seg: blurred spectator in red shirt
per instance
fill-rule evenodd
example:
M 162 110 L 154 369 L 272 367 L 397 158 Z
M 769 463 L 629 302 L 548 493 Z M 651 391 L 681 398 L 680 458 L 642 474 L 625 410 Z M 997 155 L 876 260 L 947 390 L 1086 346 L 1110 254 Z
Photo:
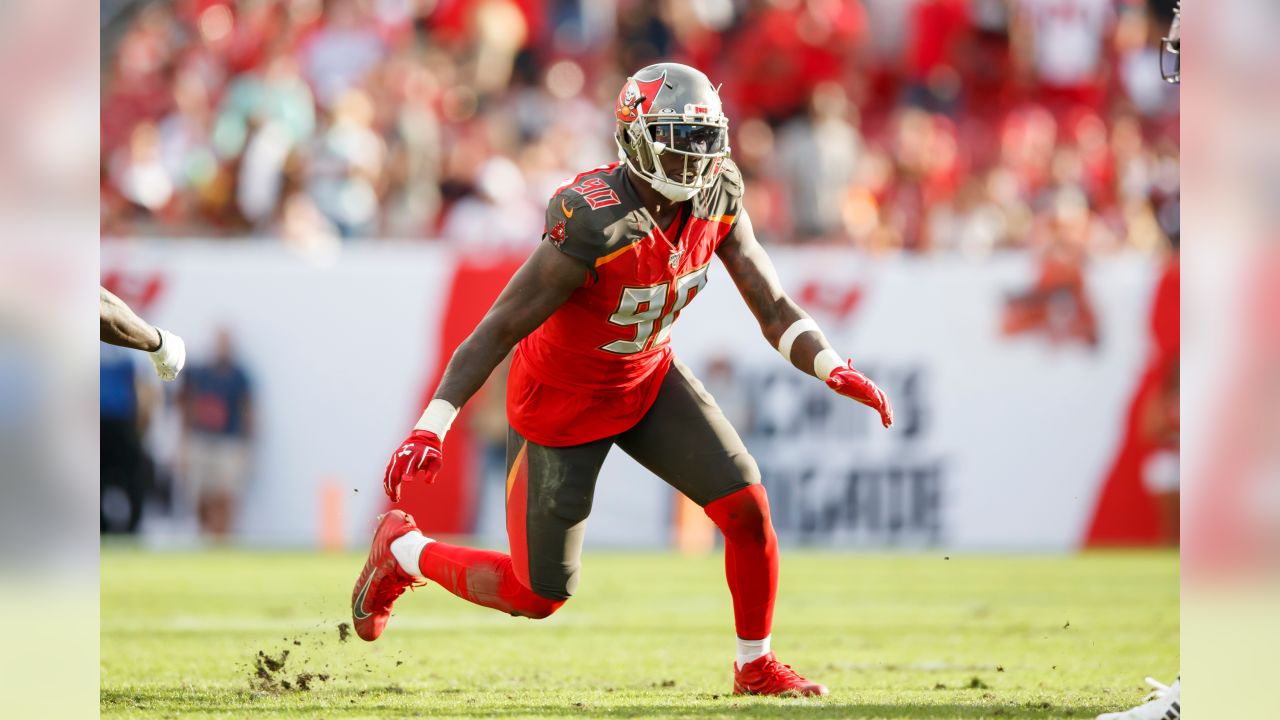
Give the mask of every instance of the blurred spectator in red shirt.
M 732 72 L 735 81 L 725 91 L 731 107 L 725 111 L 738 118 L 762 117 L 776 123 L 803 112 L 814 88 L 823 81 L 846 82 L 866 29 L 865 11 L 856 0 L 755 0 L 743 19 L 742 26 L 729 49 L 726 69 Z
M 906 61 L 910 101 L 931 110 L 953 113 L 957 109 L 964 77 L 968 76 L 968 63 L 964 61 L 962 44 L 968 43 L 970 26 L 968 0 L 918 0 L 911 10 Z

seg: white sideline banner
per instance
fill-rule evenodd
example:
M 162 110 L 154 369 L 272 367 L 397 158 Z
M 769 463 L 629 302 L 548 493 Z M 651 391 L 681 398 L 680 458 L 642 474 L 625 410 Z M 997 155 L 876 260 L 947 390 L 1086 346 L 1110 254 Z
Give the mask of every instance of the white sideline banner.
M 673 336 L 680 357 L 702 377 L 727 358 L 735 376 L 710 388 L 730 411 L 761 467 L 770 494 L 775 525 L 783 539 L 843 547 L 938 547 L 983 550 L 1067 550 L 1080 546 L 1106 472 L 1121 441 L 1125 415 L 1148 349 L 1148 320 L 1156 266 L 1144 257 L 1117 258 L 1093 264 L 1086 273 L 1086 291 L 1097 319 L 1097 345 L 1051 339 L 1042 333 L 1005 337 L 1000 329 L 1008 296 L 1025 291 L 1038 275 L 1038 262 L 1026 254 L 971 261 L 955 258 L 900 258 L 872 261 L 849 252 L 776 249 L 771 252 L 785 288 L 812 314 L 832 344 L 885 389 L 895 408 L 895 427 L 884 431 L 875 412 L 829 391 L 823 384 L 787 366 L 765 341 L 722 267 L 714 268 L 706 294 L 684 314 Z
M 682 314 L 672 333 L 677 355 L 704 381 L 736 424 L 764 473 L 778 530 L 786 543 L 859 548 L 938 548 L 1022 551 L 1067 550 L 1079 547 L 1106 472 L 1120 441 L 1128 404 L 1146 356 L 1154 261 L 1127 255 L 1092 262 L 1084 274 L 1084 288 L 1096 320 L 1096 344 L 1052 338 L 1049 332 L 1006 336 L 1001 329 L 1008 297 L 1031 288 L 1040 272 L 1036 257 L 1018 253 L 980 260 L 947 257 L 872 259 L 850 251 L 776 248 L 769 250 L 787 290 L 818 321 L 833 345 L 884 388 L 894 403 L 897 424 L 886 432 L 874 412 L 829 391 L 822 383 L 786 365 L 765 340 L 722 267 L 714 262 L 707 287 Z M 102 246 L 102 271 L 130 287 L 159 283 L 143 312 L 150 321 L 183 334 L 193 360 L 206 351 L 218 326 L 231 329 L 254 386 L 258 431 L 239 533 L 245 542 L 270 546 L 315 546 L 322 536 L 324 487 L 341 487 L 341 533 L 347 545 L 362 546 L 382 503 L 381 477 L 388 452 L 417 418 L 424 384 L 432 375 L 456 253 L 432 243 L 363 243 L 344 246 L 338 256 L 320 264 L 272 242 L 108 242 Z M 601 475 L 586 539 L 589 547 L 658 547 L 670 543 L 672 491 L 615 448 Z M 476 522 L 485 541 L 502 544 L 501 489 L 486 488 Z M 162 463 L 174 452 L 173 427 L 150 438 Z M 1049 302 L 1049 322 L 1063 311 L 1058 298 Z

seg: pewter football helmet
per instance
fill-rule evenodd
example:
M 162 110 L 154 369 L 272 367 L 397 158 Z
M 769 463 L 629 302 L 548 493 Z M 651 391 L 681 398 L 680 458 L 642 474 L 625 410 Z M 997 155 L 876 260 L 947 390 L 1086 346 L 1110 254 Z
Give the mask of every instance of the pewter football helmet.
M 675 63 L 659 63 L 643 68 L 627 79 L 619 95 L 615 110 L 617 125 L 615 138 L 619 148 L 619 156 L 633 172 L 648 181 L 656 191 L 673 201 L 686 201 L 713 183 L 724 159 L 730 155 L 727 131 L 729 121 L 723 112 L 718 90 L 703 73 L 689 66 Z M 683 169 L 672 178 L 664 168 L 660 158 L 667 153 L 683 157 Z

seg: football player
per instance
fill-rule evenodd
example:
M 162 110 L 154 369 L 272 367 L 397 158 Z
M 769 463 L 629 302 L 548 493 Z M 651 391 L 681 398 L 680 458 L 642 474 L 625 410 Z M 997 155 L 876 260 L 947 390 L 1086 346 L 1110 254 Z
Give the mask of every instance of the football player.
M 182 369 L 185 362 L 185 344 L 180 336 L 151 325 L 142 319 L 126 304 L 107 289 L 100 287 L 100 340 L 109 344 L 148 352 L 159 377 L 165 381 L 174 380 Z
M 396 448 L 385 470 L 384 490 L 396 502 L 405 483 L 431 483 L 441 468 L 443 438 L 459 410 L 514 347 L 507 392 L 508 437 L 507 518 L 510 554 L 449 545 L 424 536 L 405 512 L 393 510 L 382 517 L 352 596 L 353 625 L 365 641 L 380 637 L 395 601 L 409 585 L 428 580 L 471 602 L 525 618 L 547 618 L 569 600 L 578 583 L 583 533 L 601 463 L 615 445 L 702 507 L 724 535 L 726 571 L 738 639 L 734 670 L 734 693 L 824 695 L 828 690 L 778 661 L 771 650 L 771 626 L 778 575 L 778 548 L 760 471 L 733 427 L 689 368 L 674 357 L 669 341 L 673 323 L 704 288 L 713 254 L 721 259 L 767 339 L 788 363 L 826 383 L 834 391 L 871 407 L 887 429 L 894 419 L 887 395 L 832 349 L 817 325 L 785 293 L 743 207 L 743 179 L 729 157 L 728 126 L 716 88 L 702 72 L 682 64 L 662 63 L 643 68 L 625 82 L 615 106 L 619 161 L 584 172 L 561 186 L 548 203 L 543 238 L 470 336 L 456 349 L 434 394 L 410 436 Z

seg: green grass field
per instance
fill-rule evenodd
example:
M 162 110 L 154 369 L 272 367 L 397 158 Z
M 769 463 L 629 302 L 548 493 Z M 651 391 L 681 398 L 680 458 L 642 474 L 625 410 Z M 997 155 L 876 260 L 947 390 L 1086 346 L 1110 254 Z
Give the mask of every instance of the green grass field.
M 376 643 L 340 640 L 338 624 L 349 620 L 348 598 L 364 556 L 229 551 L 161 554 L 107 547 L 102 556 L 101 711 L 108 718 L 607 717 L 1038 718 L 1087 717 L 1136 702 L 1144 674 L 1170 680 L 1178 671 L 1178 564 L 1174 553 L 1092 555 L 1072 557 L 875 556 L 784 552 L 773 644 L 781 659 L 832 689 L 823 699 L 737 698 L 729 694 L 733 636 L 730 604 L 718 556 L 684 557 L 666 554 L 587 554 L 579 594 L 548 621 L 528 621 L 471 606 L 432 585 L 401 598 L 385 635 Z M 253 676 L 259 651 L 277 661 L 287 649 L 286 665 L 266 682 Z M 313 674 L 306 690 L 298 689 L 298 675 Z

